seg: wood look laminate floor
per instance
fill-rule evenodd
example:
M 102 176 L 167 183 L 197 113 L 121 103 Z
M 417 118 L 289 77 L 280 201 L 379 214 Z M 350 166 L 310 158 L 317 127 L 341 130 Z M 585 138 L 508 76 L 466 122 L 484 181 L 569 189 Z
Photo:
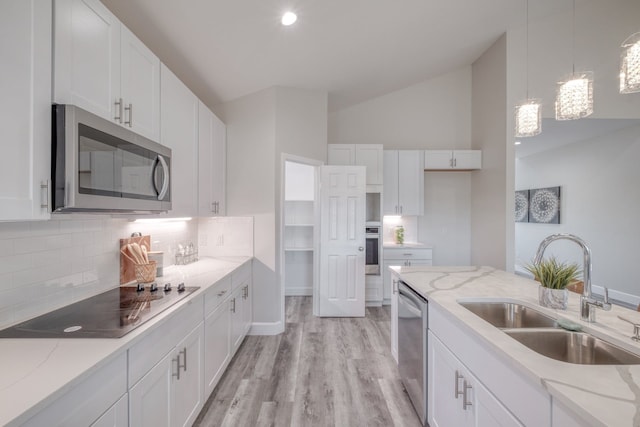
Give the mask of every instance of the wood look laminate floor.
M 240 348 L 195 422 L 194 426 L 228 426 L 232 427 L 259 426 L 336 426 L 340 427 L 379 426 L 420 426 L 419 420 L 400 381 L 397 367 L 390 353 L 390 314 L 388 306 L 366 308 L 366 318 L 319 318 L 312 315 L 312 297 L 286 297 L 286 331 L 278 336 L 248 336 Z

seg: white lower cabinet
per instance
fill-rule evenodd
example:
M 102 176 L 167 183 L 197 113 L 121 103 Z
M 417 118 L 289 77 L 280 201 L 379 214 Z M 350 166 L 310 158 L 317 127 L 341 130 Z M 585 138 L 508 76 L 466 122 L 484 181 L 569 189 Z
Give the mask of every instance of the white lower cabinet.
M 172 426 L 191 426 L 197 417 L 205 402 L 204 393 L 204 362 L 203 358 L 204 340 L 204 330 L 202 322 L 198 327 L 191 332 L 187 337 L 177 345 L 174 353 L 176 360 L 176 373 L 173 377 L 174 394 L 173 401 Z
M 429 303 L 428 367 L 428 421 L 431 427 L 464 426 L 490 427 L 499 426 L 549 426 L 551 419 L 551 399 L 548 392 L 539 384 L 531 381 L 509 365 L 494 349 L 487 346 L 480 337 L 462 327 L 459 321 L 435 303 Z
M 383 283 L 383 297 L 384 303 L 389 303 L 392 293 L 392 284 L 389 266 L 432 266 L 433 252 L 431 248 L 406 248 L 400 247 L 396 248 L 388 247 L 383 247 L 382 261 L 383 269 L 382 273 Z
M 399 279 L 397 275 L 389 272 L 388 273 L 390 276 L 390 280 L 392 284 L 391 307 L 391 328 L 390 332 L 391 344 L 391 349 L 392 355 L 397 363 L 398 361 L 398 281 Z M 384 268 L 387 270 L 389 268 Z
M 189 426 L 193 423 L 204 403 L 203 388 L 203 324 L 201 323 L 192 331 L 134 385 L 129 391 L 130 409 L 130 425 L 155 427 L 162 426 Z
M 231 324 L 231 313 L 228 303 L 221 305 L 206 317 L 205 322 L 205 346 L 204 350 L 205 358 L 204 368 L 205 378 L 205 395 L 209 396 L 217 384 L 231 358 L 230 326 Z
M 128 395 L 125 394 L 95 422 L 91 424 L 91 427 L 124 427 L 128 426 Z
M 244 295 L 244 288 L 240 287 L 233 291 L 229 304 L 231 315 L 231 343 L 232 353 L 236 352 L 242 342 L 244 336 L 243 308 L 244 308 L 242 296 Z
M 26 427 L 55 426 L 80 426 L 95 425 L 102 426 L 107 425 L 119 427 L 127 425 L 126 412 L 126 405 L 123 407 L 121 402 L 117 407 L 118 403 L 124 396 L 126 404 L 127 383 L 127 361 L 126 352 L 122 352 L 86 379 L 75 385 L 64 395 L 36 414 L 21 425 Z M 124 422 L 121 413 L 124 409 L 125 413 Z M 112 411 L 113 416 L 106 415 Z M 107 420 L 113 420 L 113 424 Z
M 431 427 L 461 427 L 465 426 L 490 427 L 512 427 L 523 426 L 482 384 L 442 343 L 439 339 L 429 332 L 428 340 L 428 376 L 429 380 L 428 393 L 428 421 Z
M 157 364 L 140 380 L 129 390 L 130 422 L 130 426 L 148 426 L 161 427 L 170 425 L 171 416 L 172 386 L 171 388 L 173 367 L 172 358 L 172 353 L 168 354 Z

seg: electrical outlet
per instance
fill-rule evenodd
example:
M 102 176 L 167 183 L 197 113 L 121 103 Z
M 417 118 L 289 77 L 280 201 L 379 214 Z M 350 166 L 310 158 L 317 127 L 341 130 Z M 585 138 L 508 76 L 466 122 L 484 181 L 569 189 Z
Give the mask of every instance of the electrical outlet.
M 218 235 L 217 238 L 216 245 L 219 246 L 223 246 L 224 244 L 224 235 L 220 234 L 222 235 Z
M 199 237 L 198 242 L 199 240 L 199 246 L 204 247 L 208 246 L 207 245 L 207 234 L 200 234 Z

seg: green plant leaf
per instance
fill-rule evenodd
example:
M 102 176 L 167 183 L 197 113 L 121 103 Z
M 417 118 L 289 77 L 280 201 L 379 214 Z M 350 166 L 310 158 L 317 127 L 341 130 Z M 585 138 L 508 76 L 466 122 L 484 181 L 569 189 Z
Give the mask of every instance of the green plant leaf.
M 544 259 L 538 264 L 533 263 L 525 265 L 525 269 L 534 275 L 535 280 L 539 281 L 543 287 L 554 289 L 564 289 L 574 280 L 578 277 L 581 271 L 576 263 L 561 263 L 554 256 L 548 259 Z

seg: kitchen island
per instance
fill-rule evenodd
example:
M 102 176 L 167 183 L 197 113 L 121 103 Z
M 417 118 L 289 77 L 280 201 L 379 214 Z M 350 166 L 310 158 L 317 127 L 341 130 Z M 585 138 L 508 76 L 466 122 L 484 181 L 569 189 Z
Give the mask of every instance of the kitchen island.
M 95 339 L 91 338 L 33 339 L 22 338 L 0 339 L 0 425 L 94 425 L 114 425 L 114 420 L 122 420 L 122 425 L 129 425 L 128 411 L 134 409 L 128 402 L 137 381 L 139 385 L 160 359 L 173 360 L 164 356 L 177 343 L 167 339 L 184 339 L 181 329 L 187 325 L 197 325 L 196 330 L 205 331 L 200 347 L 206 346 L 209 337 L 203 323 L 208 310 L 223 313 L 230 313 L 224 304 L 237 293 L 241 292 L 244 300 L 250 289 L 243 284 L 234 293 L 236 272 L 242 280 L 251 280 L 251 257 L 229 257 L 224 258 L 205 258 L 193 264 L 165 269 L 165 275 L 157 280 L 160 287 L 166 282 L 172 282 L 174 286 L 183 281 L 188 286 L 199 286 L 199 289 L 121 338 Z M 203 386 L 204 378 L 199 378 L 196 392 L 200 400 L 193 405 L 198 409 L 207 398 L 202 396 L 202 391 L 208 391 L 216 384 L 210 383 Z M 113 403 L 113 417 L 111 422 L 96 420 Z M 214 375 L 216 382 L 231 358 L 228 354 Z M 87 391 L 77 399 L 71 399 L 74 393 L 83 388 Z M 202 367 L 191 365 L 189 373 L 200 372 Z M 245 336 L 246 328 L 238 332 L 238 341 Z M 226 347 L 221 343 L 212 342 L 220 348 Z M 234 299 L 232 312 L 236 313 L 236 303 Z M 161 415 L 166 408 L 156 411 Z M 224 292 L 219 289 L 222 284 Z M 173 381 L 171 373 L 168 378 Z
M 570 293 L 569 305 L 566 311 L 543 308 L 538 305 L 538 283 L 529 279 L 487 267 L 393 267 L 394 274 L 429 301 L 429 357 L 440 348 L 453 355 L 460 367 L 455 370 L 457 394 L 459 372 L 472 371 L 468 376 L 478 381 L 475 398 L 486 392 L 502 406 L 509 421 L 502 425 L 528 425 L 579 426 L 583 425 L 606 426 L 640 426 L 640 365 L 582 365 L 563 362 L 546 357 L 526 347 L 458 303 L 463 302 L 496 300 L 518 302 L 555 318 L 564 318 L 581 325 L 584 331 L 633 353 L 640 354 L 640 344 L 630 340 L 634 327 L 618 318 L 619 314 L 640 317 L 638 313 L 615 305 L 611 311 L 596 310 L 596 324 L 580 321 L 578 307 L 579 295 Z M 443 413 L 433 400 L 446 391 L 432 387 L 437 378 L 428 378 L 430 417 L 439 416 Z M 462 409 L 461 401 L 454 401 L 454 407 Z M 481 411 L 486 405 L 478 405 L 475 411 Z M 433 360 L 429 360 L 431 376 Z M 489 425 L 478 421 L 475 425 Z

